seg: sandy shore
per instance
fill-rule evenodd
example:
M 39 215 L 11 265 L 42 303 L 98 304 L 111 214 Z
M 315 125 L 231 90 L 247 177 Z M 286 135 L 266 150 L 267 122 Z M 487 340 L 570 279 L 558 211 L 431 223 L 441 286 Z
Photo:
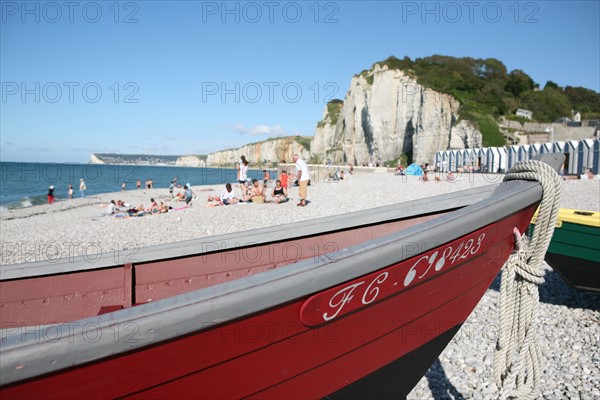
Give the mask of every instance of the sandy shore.
M 314 182 L 308 189 L 309 206 L 297 208 L 298 196 L 297 188 L 290 189 L 291 201 L 283 204 L 247 204 L 206 208 L 207 196 L 220 194 L 224 185 L 193 188 L 197 195 L 192 207 L 163 214 L 124 219 L 101 215 L 111 199 L 120 199 L 134 205 L 148 205 L 150 197 L 167 202 L 177 209 L 185 203 L 171 202 L 168 189 L 136 190 L 101 195 L 46 205 L 0 212 L 1 264 L 52 259 L 59 250 L 63 257 L 152 245 L 239 231 L 338 214 L 416 199 L 425 199 L 434 195 L 492 184 L 498 184 L 503 177 L 495 175 L 465 175 L 460 182 L 419 182 L 415 177 L 397 177 L 390 173 L 366 173 L 353 175 L 340 182 Z M 553 272 L 549 271 L 546 283 L 541 286 L 540 329 L 542 351 L 549 359 L 543 375 L 544 398 L 600 398 L 600 356 L 598 346 L 600 330 L 599 296 L 580 293 L 569 287 Z M 410 395 L 409 399 L 438 398 L 497 398 L 492 370 L 493 350 L 497 332 L 499 285 L 497 279 L 457 335 Z M 600 211 L 600 181 L 567 180 L 562 182 L 562 207 Z
M 103 215 L 110 200 L 120 199 L 134 206 L 141 204 L 148 206 L 151 197 L 169 204 L 176 209 L 186 205 L 182 202 L 173 202 L 167 189 L 135 190 L 99 195 L 57 203 L 0 212 L 0 230 L 1 234 L 0 264 L 7 264 L 56 258 L 56 254 L 60 249 L 62 256 L 90 255 L 102 251 L 113 251 L 117 249 L 147 246 L 246 230 L 338 214 L 416 199 L 423 199 L 434 195 L 486 185 L 499 183 L 503 177 L 496 175 L 467 174 L 459 182 L 420 182 L 416 177 L 401 177 L 388 173 L 365 173 L 352 175 L 346 180 L 338 182 L 315 182 L 309 187 L 308 196 L 310 203 L 307 207 L 297 207 L 298 197 L 297 187 L 289 190 L 291 201 L 283 204 L 243 204 L 206 208 L 207 196 L 220 194 L 224 185 L 193 187 L 197 197 L 191 207 L 163 214 L 123 219 Z M 563 181 L 562 207 L 600 210 L 600 181 Z

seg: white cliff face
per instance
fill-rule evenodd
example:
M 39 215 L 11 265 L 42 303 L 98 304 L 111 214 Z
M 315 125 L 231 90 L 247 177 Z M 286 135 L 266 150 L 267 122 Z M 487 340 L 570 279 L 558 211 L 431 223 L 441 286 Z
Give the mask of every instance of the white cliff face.
M 462 120 L 459 123 L 453 126 L 451 131 L 449 149 L 474 148 L 482 147 L 482 135 L 473 125 L 470 121 Z
M 432 162 L 436 151 L 447 149 L 459 143 L 468 143 L 474 147 L 481 144 L 481 135 L 471 124 L 463 123 L 458 130 L 453 128 L 458 118 L 459 102 L 451 96 L 435 92 L 418 84 L 416 80 L 402 71 L 377 66 L 367 74 L 353 77 L 336 125 L 327 124 L 328 118 L 324 116 L 325 125 L 317 127 L 311 146 L 312 153 L 322 161 L 328 158 L 336 162 L 360 164 L 371 162 L 382 162 L 398 158 L 401 153 L 412 154 L 413 161 L 419 163 Z
M 294 154 L 297 154 L 304 159 L 308 159 L 310 155 L 309 150 L 307 149 L 293 137 L 285 137 L 264 141 L 243 146 L 239 148 L 221 151 L 209 154 L 207 158 L 208 165 L 220 164 L 218 165 L 235 164 L 240 159 L 241 155 L 245 155 L 246 159 L 252 164 L 271 163 L 276 163 L 282 161 L 291 162 Z M 304 138 L 307 142 L 310 138 Z
M 97 154 L 92 154 L 90 158 L 89 164 L 104 164 L 106 163 L 95 155 Z
M 177 159 L 175 163 L 176 166 L 191 167 L 201 167 L 205 166 L 205 159 L 198 156 L 193 155 L 189 155 L 187 156 L 182 156 Z

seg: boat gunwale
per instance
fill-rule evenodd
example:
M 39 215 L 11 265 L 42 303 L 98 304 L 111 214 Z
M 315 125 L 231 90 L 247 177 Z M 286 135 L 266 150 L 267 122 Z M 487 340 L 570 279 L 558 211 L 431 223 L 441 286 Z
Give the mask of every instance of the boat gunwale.
M 373 225 L 382 222 L 412 218 L 419 215 L 434 214 L 445 210 L 461 208 L 485 198 L 497 188 L 498 184 L 492 184 L 415 200 L 341 214 L 238 232 L 144 247 L 140 248 L 135 260 L 120 263 L 115 262 L 113 253 L 103 253 L 97 261 L 91 262 L 84 256 L 78 256 L 71 259 L 62 259 L 55 262 L 28 262 L 0 266 L 0 281 L 6 281 L 34 277 L 118 267 L 128 264 L 134 265 L 220 252 L 225 250 L 201 251 L 206 243 L 220 242 L 221 248 L 229 250 L 298 239 L 361 226 Z
M 404 251 L 403 246 L 405 239 L 423 244 L 423 253 L 511 215 L 533 205 L 541 199 L 542 189 L 538 182 L 510 181 L 502 183 L 490 196 L 481 201 L 404 230 L 341 250 L 335 260 L 309 259 L 278 269 L 268 271 L 221 284 L 111 313 L 58 325 L 69 326 L 69 335 L 52 342 L 38 342 L 30 337 L 22 338 L 19 334 L 3 336 L 0 346 L 2 356 L 0 360 L 0 385 L 5 385 L 135 350 L 191 334 L 295 300 L 373 272 L 417 255 Z M 135 343 L 115 342 L 109 332 L 116 324 L 137 323 L 142 339 Z M 81 333 L 86 323 L 94 323 L 104 333 L 94 345 L 84 341 Z M 204 322 L 211 321 L 215 324 L 198 326 L 198 315 Z M 28 327 L 28 333 L 35 330 Z

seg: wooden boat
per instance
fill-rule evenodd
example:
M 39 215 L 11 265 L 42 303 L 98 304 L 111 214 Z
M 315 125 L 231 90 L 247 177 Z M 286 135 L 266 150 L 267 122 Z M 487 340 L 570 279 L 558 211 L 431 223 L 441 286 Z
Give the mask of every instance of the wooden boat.
M 565 209 L 560 209 L 557 222 L 552 239 L 545 257 L 546 262 L 570 285 L 580 290 L 596 292 L 600 292 L 600 212 Z M 535 217 L 531 224 L 535 227 Z
M 514 248 L 513 228 L 526 231 L 543 192 L 537 182 L 514 181 L 400 204 L 297 223 L 141 249 L 133 254 L 105 254 L 92 260 L 83 258 L 5 266 L 0 269 L 0 321 L 3 327 L 0 348 L 0 396 L 4 398 L 252 398 L 270 399 L 299 398 L 385 398 L 406 396 L 453 337 L 483 295 Z

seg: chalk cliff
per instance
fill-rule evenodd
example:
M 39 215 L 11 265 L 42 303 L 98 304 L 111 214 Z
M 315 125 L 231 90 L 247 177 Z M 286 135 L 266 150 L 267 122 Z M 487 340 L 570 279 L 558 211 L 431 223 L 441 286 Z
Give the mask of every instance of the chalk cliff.
M 416 79 L 401 71 L 376 64 L 372 69 L 353 77 L 343 103 L 337 100 L 334 108 L 330 102 L 325 108 L 322 121 L 317 124 L 314 137 L 311 143 L 311 154 L 320 162 L 330 159 L 335 162 L 361 164 L 370 162 L 381 162 L 397 159 L 401 153 L 412 156 L 412 160 L 417 163 L 432 162 L 436 151 L 450 148 L 481 147 L 482 138 L 481 133 L 468 121 L 458 121 L 460 102 L 449 95 L 436 92 L 417 83 Z
M 206 158 L 206 156 L 188 155 L 186 156 L 182 156 L 178 157 L 175 163 L 176 166 L 189 167 L 201 167 L 205 166 Z
M 303 158 L 308 159 L 310 155 L 309 151 L 311 138 L 302 136 L 291 136 L 287 137 L 278 138 L 245 145 L 239 148 L 226 150 L 212 153 L 207 156 L 207 164 L 231 164 L 238 161 L 241 155 L 245 155 L 246 159 L 253 164 L 277 162 L 283 160 L 290 162 L 294 154 L 298 154 Z

